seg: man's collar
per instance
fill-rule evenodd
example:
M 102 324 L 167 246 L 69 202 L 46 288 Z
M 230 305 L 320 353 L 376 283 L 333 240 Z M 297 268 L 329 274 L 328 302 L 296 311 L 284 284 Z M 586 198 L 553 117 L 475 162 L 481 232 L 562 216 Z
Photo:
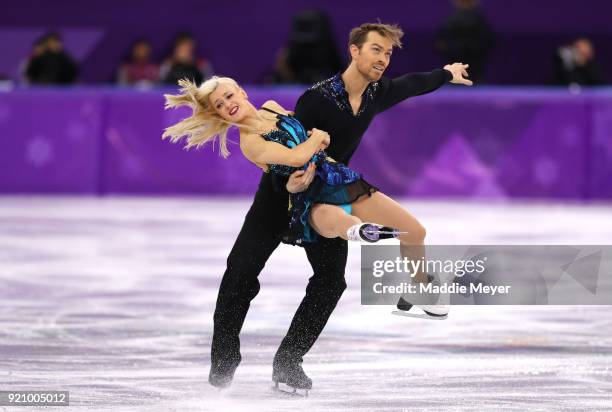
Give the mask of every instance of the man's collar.
M 349 96 L 344 82 L 342 78 L 342 71 L 333 76 L 330 83 L 332 90 L 331 96 L 336 100 L 336 103 L 340 109 L 347 111 L 353 116 L 353 112 L 349 100 Z M 362 102 L 356 117 L 359 117 L 365 110 L 374 98 L 378 89 L 378 82 L 373 82 L 368 84 L 362 95 Z
M 342 77 L 343 72 L 338 72 L 333 78 L 332 82 L 337 82 L 347 95 L 348 95 L 348 91 L 346 89 L 346 85 Z M 378 83 L 376 82 L 370 82 L 366 87 L 363 93 L 362 92 L 362 96 L 365 96 L 370 88 L 372 88 L 374 83 Z

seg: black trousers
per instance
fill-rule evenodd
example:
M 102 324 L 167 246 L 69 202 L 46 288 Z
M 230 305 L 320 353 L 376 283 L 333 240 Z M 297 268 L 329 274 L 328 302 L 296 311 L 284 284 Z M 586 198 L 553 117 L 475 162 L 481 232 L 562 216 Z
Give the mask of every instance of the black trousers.
M 280 243 L 281 235 L 288 225 L 288 192 L 269 174 L 263 174 L 251 208 L 247 214 L 241 230 L 227 260 L 227 267 L 220 286 L 214 316 L 214 328 L 211 355 L 212 365 L 236 365 L 241 361 L 239 334 L 251 302 L 259 292 L 260 288 L 258 277 L 267 260 Z M 344 276 L 347 257 L 347 242 L 341 238 L 331 239 L 320 238 L 318 242 L 311 244 L 305 248 L 309 260 L 314 272 L 308 283 L 305 295 L 294 316 L 288 331 L 277 352 L 277 359 L 301 362 L 303 357 L 311 348 L 322 331 L 342 294 L 346 287 Z

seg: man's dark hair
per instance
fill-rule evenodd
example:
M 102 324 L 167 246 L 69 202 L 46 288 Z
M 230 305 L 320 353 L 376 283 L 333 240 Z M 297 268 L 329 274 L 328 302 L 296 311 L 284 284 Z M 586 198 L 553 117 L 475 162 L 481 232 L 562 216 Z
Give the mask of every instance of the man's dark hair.
M 349 42 L 348 46 L 355 45 L 360 49 L 366 41 L 368 33 L 373 31 L 384 37 L 389 39 L 393 42 L 393 46 L 400 48 L 402 47 L 401 39 L 404 33 L 398 25 L 394 24 L 392 25 L 380 23 L 365 23 L 352 29 L 349 36 Z

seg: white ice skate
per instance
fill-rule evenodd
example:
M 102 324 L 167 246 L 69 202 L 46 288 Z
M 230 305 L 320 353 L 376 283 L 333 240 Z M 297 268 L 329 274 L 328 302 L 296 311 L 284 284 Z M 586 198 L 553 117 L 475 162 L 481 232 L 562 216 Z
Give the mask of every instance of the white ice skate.
M 372 223 L 361 223 L 350 227 L 347 231 L 347 236 L 348 240 L 364 243 L 375 243 L 380 240 L 397 238 L 401 235 L 408 232 L 402 232 L 396 229 Z
M 439 293 L 436 304 L 431 304 L 411 303 L 408 295 L 399 298 L 397 305 L 396 304 L 398 310 L 391 313 L 401 316 L 426 318 L 439 319 L 446 319 L 450 309 L 450 294 L 446 293 Z M 419 316 L 413 313 L 408 313 L 414 306 L 422 310 L 426 314 Z M 439 283 L 439 279 L 436 280 L 433 275 L 428 275 L 429 282 L 435 281 Z
M 428 317 L 440 319 L 445 319 L 448 315 L 450 308 L 450 304 L 437 304 L 433 305 L 417 304 L 412 304 L 406 300 L 402 296 L 397 303 L 397 311 L 393 311 L 392 313 L 399 316 L 418 317 L 426 317 L 424 316 L 415 316 L 417 314 L 407 313 L 414 307 L 420 308 L 425 314 Z

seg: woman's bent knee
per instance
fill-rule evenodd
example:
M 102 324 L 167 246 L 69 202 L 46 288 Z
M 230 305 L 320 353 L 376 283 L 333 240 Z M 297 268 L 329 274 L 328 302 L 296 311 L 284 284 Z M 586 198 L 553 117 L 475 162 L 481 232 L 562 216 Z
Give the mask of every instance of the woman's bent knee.
M 327 238 L 334 238 L 338 236 L 335 224 L 339 217 L 337 208 L 334 206 L 321 204 L 314 205 L 309 218 L 309 223 L 317 232 L 320 236 Z

